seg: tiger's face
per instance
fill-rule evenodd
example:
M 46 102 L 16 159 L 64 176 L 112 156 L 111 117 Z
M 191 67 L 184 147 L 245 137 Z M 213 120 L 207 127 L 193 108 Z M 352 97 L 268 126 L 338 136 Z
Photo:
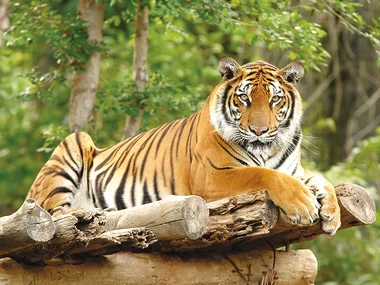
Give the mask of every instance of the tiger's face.
M 303 75 L 304 71 L 302 64 L 297 62 L 289 64 L 284 69 L 279 69 L 268 63 L 260 61 L 241 66 L 231 58 L 222 58 L 218 68 L 225 81 L 216 88 L 215 96 L 212 100 L 210 113 L 213 126 L 225 141 L 236 143 L 251 153 L 266 153 L 270 155 L 282 148 L 287 148 L 300 124 L 302 115 L 301 99 L 295 85 Z

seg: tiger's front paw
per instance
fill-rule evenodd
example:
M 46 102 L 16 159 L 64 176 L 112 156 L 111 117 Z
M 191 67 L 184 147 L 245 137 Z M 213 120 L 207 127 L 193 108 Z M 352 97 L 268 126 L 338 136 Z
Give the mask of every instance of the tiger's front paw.
M 280 183 L 277 185 L 281 185 L 279 193 L 273 189 L 273 191 L 269 191 L 272 201 L 285 213 L 288 218 L 293 224 L 308 225 L 315 223 L 319 218 L 319 211 L 320 205 L 316 198 L 301 181 L 292 177 L 287 178 L 282 178 Z
M 314 176 L 306 180 L 306 185 L 318 200 L 321 204 L 320 215 L 322 222 L 322 228 L 324 232 L 330 235 L 334 235 L 339 228 L 341 224 L 340 217 L 340 210 L 335 193 L 334 187 L 327 180 L 322 177 L 318 176 Z

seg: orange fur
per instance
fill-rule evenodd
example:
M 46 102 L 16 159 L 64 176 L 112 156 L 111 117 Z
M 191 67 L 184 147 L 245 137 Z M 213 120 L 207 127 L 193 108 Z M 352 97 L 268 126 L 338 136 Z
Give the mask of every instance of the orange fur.
M 59 145 L 38 175 L 30 190 L 28 197 L 33 197 L 46 209 L 52 212 L 57 206 L 67 210 L 78 208 L 106 207 L 124 208 L 149 202 L 160 199 L 167 195 L 198 195 L 209 201 L 252 191 L 267 189 L 274 203 L 281 208 L 294 223 L 309 224 L 318 218 L 319 203 L 314 195 L 301 180 L 309 178 L 299 163 L 299 151 L 301 136 L 299 123 L 302 113 L 300 96 L 294 85 L 303 74 L 303 68 L 298 63 L 279 69 L 262 61 L 241 66 L 229 58 L 222 58 L 219 69 L 225 80 L 217 86 L 207 99 L 201 110 L 187 118 L 168 123 L 105 149 L 96 148 L 91 138 L 85 133 L 72 134 Z M 332 185 L 327 182 L 321 186 L 313 177 L 313 189 L 320 194 L 322 204 L 321 213 L 325 231 L 334 234 L 340 224 L 339 208 Z M 275 171 L 265 164 L 277 166 Z

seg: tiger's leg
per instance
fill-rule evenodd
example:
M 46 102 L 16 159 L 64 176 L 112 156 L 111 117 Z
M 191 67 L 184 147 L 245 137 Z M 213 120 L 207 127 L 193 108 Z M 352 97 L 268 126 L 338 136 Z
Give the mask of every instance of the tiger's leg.
M 56 216 L 63 214 L 72 208 L 74 199 L 80 189 L 86 191 L 88 187 L 87 183 L 88 172 L 92 163 L 95 147 L 92 140 L 88 134 L 82 132 L 70 135 L 61 142 L 45 165 L 41 170 L 32 185 L 28 194 L 28 198 L 34 198 L 45 209 Z
M 196 181 L 206 181 L 204 185 L 195 185 L 194 189 L 198 189 L 198 191 L 193 191 L 193 194 L 201 196 L 207 201 L 215 200 L 239 194 L 266 189 L 274 203 L 283 210 L 289 219 L 295 224 L 301 224 L 308 225 L 318 220 L 318 211 L 320 206 L 316 198 L 306 187 L 301 180 L 272 169 L 260 167 L 238 167 L 235 168 L 219 170 L 213 169 L 203 176 L 197 177 Z M 196 173 L 201 175 L 206 171 L 200 171 Z
M 336 233 L 339 228 L 341 224 L 340 217 L 340 210 L 333 185 L 324 178 L 309 171 L 305 170 L 305 174 L 304 179 L 305 185 L 313 192 L 316 197 L 320 202 L 322 206 L 320 210 L 320 216 L 322 220 L 322 227 L 323 231 L 332 235 Z

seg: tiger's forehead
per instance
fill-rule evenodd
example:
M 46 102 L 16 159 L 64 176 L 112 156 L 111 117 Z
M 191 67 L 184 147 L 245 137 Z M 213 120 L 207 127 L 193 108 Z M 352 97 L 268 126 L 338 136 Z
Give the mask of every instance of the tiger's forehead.
M 277 71 L 280 69 L 275 66 L 267 62 L 261 60 L 259 61 L 253 62 L 245 64 L 241 67 L 245 70 L 255 69 L 258 70 L 264 70 L 264 69 L 273 71 Z
M 274 96 L 272 95 L 277 94 L 281 93 L 282 88 L 281 87 L 281 83 L 277 80 L 276 79 L 272 79 L 263 84 L 261 84 L 263 88 L 269 92 L 268 96 L 269 95 Z M 240 93 L 249 94 L 255 90 L 258 86 L 257 81 L 256 83 L 251 80 L 253 79 L 246 79 L 242 81 L 240 85 L 237 89 L 237 93 Z

